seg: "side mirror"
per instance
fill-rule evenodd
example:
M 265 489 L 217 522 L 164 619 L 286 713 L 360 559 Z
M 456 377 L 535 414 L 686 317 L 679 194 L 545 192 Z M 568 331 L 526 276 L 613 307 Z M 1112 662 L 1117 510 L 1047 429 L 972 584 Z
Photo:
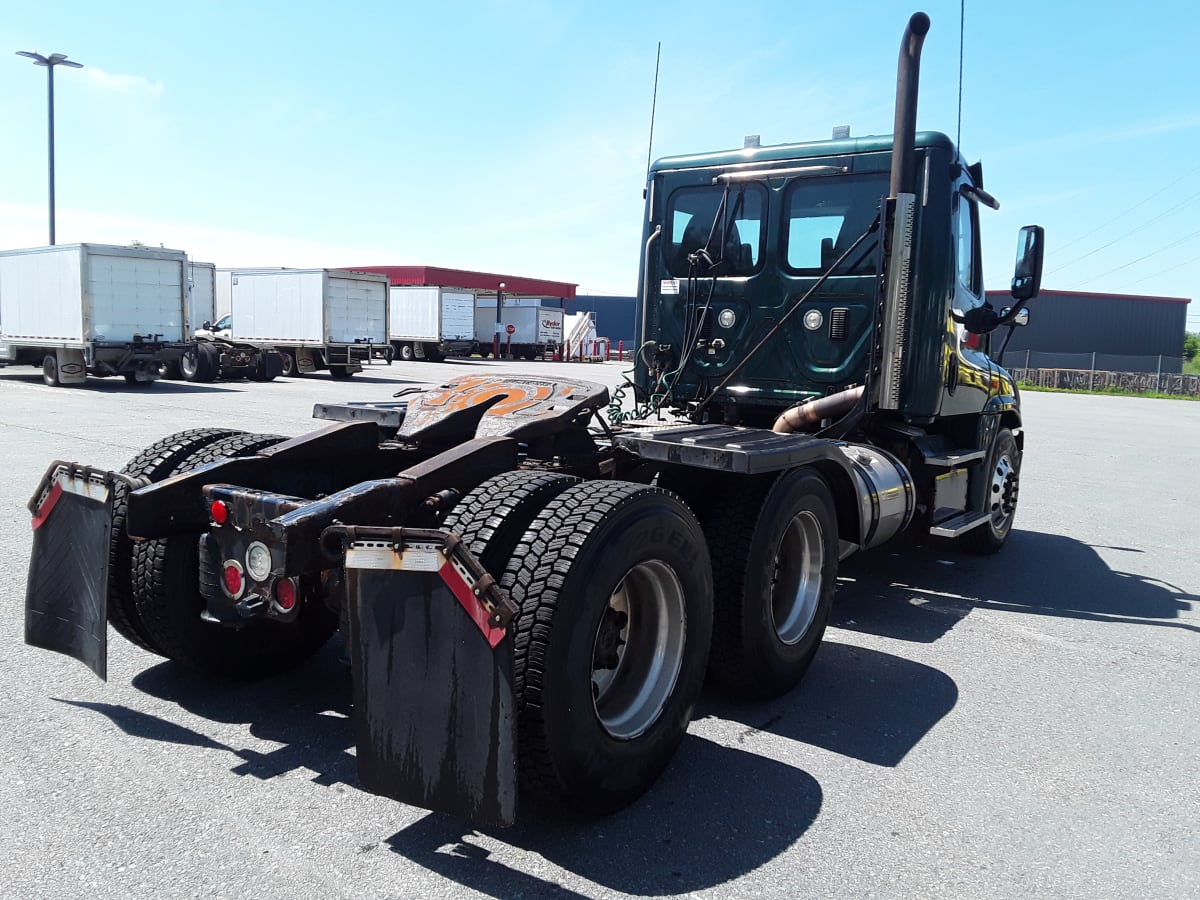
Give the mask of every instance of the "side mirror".
M 1017 301 L 1026 301 L 1036 297 L 1039 291 L 1042 273 L 1044 246 L 1044 229 L 1040 226 L 1025 226 L 1020 229 L 1015 270 L 1010 292 Z
M 1011 320 L 1006 323 L 1010 325 L 1023 327 L 1028 325 L 1030 320 L 1030 313 L 1028 308 L 1021 308 Z M 1006 307 L 1001 312 L 1001 319 L 1004 320 L 1012 314 L 1012 309 Z
M 205 320 L 202 325 L 202 330 L 211 330 L 212 322 Z

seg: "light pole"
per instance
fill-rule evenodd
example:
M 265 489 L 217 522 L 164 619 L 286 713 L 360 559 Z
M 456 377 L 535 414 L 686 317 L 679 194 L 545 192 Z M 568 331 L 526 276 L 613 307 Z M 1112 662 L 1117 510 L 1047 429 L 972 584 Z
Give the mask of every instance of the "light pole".
M 498 286 L 497 295 L 496 320 L 493 354 L 493 358 L 498 360 L 500 357 L 499 351 L 500 347 L 500 337 L 502 321 L 502 312 L 503 292 L 506 286 L 505 282 L 500 282 Z
M 35 52 L 17 51 L 16 55 L 32 59 L 35 65 L 46 67 L 48 76 L 48 158 L 49 180 L 49 245 L 55 245 L 55 189 L 54 156 L 54 67 L 60 65 L 72 68 L 82 68 L 82 64 L 68 59 L 66 54 L 54 53 L 47 57 Z

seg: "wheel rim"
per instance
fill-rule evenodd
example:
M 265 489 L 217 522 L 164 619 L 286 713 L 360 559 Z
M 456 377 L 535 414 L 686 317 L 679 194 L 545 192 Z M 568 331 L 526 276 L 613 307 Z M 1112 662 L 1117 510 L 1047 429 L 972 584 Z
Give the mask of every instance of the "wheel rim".
M 187 351 L 181 356 L 179 364 L 180 372 L 186 380 L 191 380 L 196 374 L 198 366 L 196 355 L 192 351 Z
M 771 611 L 775 633 L 784 644 L 796 644 L 806 635 L 814 619 L 819 605 L 825 552 L 821 524 L 814 514 L 808 511 L 802 511 L 792 519 L 785 531 L 775 558 L 772 584 Z
M 294 374 L 297 367 L 294 358 L 289 353 L 282 353 L 282 373 L 286 376 L 290 376 Z
M 57 363 L 56 359 L 48 355 L 44 358 L 43 365 L 43 374 L 45 382 L 52 385 L 58 383 Z
M 591 681 L 594 709 L 602 727 L 614 738 L 628 740 L 641 735 L 657 720 L 674 689 L 682 663 L 686 628 L 686 616 L 682 586 L 674 570 L 662 561 L 652 560 L 633 567 L 613 590 L 598 627 L 593 644 Z
M 1003 452 L 996 461 L 993 469 L 989 498 L 989 509 L 991 516 L 991 526 L 996 533 L 1004 534 L 1010 526 L 1016 505 L 1019 486 L 1019 476 L 1011 456 Z

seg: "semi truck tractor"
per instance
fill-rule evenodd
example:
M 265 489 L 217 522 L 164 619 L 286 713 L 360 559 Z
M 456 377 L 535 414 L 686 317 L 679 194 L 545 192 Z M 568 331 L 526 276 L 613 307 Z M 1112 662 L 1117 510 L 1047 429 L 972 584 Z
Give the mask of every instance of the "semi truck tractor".
M 211 382 L 217 378 L 230 379 L 246 378 L 257 381 L 270 381 L 283 372 L 282 356 L 274 350 L 232 340 L 228 314 L 224 323 L 216 322 L 216 270 L 214 264 L 190 261 L 187 265 L 188 277 L 189 319 L 194 346 L 186 350 L 179 359 L 163 366 L 163 376 L 197 382 Z
M 357 764 L 363 789 L 479 822 L 509 824 L 520 814 L 604 815 L 636 800 L 666 767 L 685 732 L 703 683 L 745 698 L 777 696 L 798 685 L 819 649 L 833 600 L 839 561 L 911 532 L 954 541 L 965 551 L 990 555 L 1005 546 L 1014 523 L 1025 440 L 1017 387 L 988 350 L 1039 289 L 1042 229 L 1022 228 L 1010 308 L 985 304 L 978 242 L 980 209 L 995 206 L 981 174 L 942 133 L 915 133 L 919 53 L 930 20 L 916 13 L 902 38 L 894 135 L 745 148 L 659 160 L 649 169 L 642 241 L 637 361 L 632 381 L 616 390 L 566 378 L 473 375 L 384 400 L 316 406 L 325 427 L 291 439 L 205 428 L 171 435 L 134 457 L 121 473 L 54 461 L 30 502 L 35 531 L 26 605 L 26 641 L 75 656 L 105 675 L 108 625 L 141 647 L 206 672 L 248 678 L 297 666 L 343 624 L 351 663 Z
M 89 374 L 101 377 L 122 376 L 132 384 L 148 384 L 158 379 L 163 365 L 174 365 L 192 348 L 187 329 L 187 259 L 184 251 L 83 243 L 0 252 L 0 362 L 40 367 L 47 386 L 83 384 Z

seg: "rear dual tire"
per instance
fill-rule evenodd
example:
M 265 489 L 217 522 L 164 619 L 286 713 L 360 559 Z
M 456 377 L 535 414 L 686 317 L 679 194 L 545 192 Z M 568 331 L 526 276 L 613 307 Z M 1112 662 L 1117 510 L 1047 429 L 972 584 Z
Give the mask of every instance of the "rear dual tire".
M 523 802 L 550 814 L 593 815 L 614 812 L 643 794 L 666 766 L 685 733 L 702 684 L 712 627 L 712 587 L 707 549 L 697 520 L 675 496 L 653 487 L 623 482 L 556 483 L 547 488 L 546 473 L 505 473 L 471 493 L 447 520 L 492 567 L 505 560 L 500 582 L 520 609 L 509 631 L 514 642 L 514 686 L 517 708 L 519 776 Z M 486 497 L 498 488 L 508 492 L 514 512 L 497 518 Z M 516 539 L 517 528 L 527 516 L 529 524 Z
M 336 616 L 317 599 L 307 596 L 297 617 L 289 623 L 254 620 L 237 629 L 206 622 L 201 617 L 206 604 L 199 590 L 200 567 L 198 553 L 199 535 L 184 535 L 132 544 L 125 530 L 126 492 L 119 482 L 114 494 L 110 566 L 109 620 L 117 631 L 141 647 L 211 675 L 237 679 L 262 677 L 291 669 L 319 649 L 337 628 Z M 127 473 L 153 482 L 225 458 L 249 455 L 281 441 L 282 437 L 203 429 L 172 436 L 143 451 L 126 466 Z

